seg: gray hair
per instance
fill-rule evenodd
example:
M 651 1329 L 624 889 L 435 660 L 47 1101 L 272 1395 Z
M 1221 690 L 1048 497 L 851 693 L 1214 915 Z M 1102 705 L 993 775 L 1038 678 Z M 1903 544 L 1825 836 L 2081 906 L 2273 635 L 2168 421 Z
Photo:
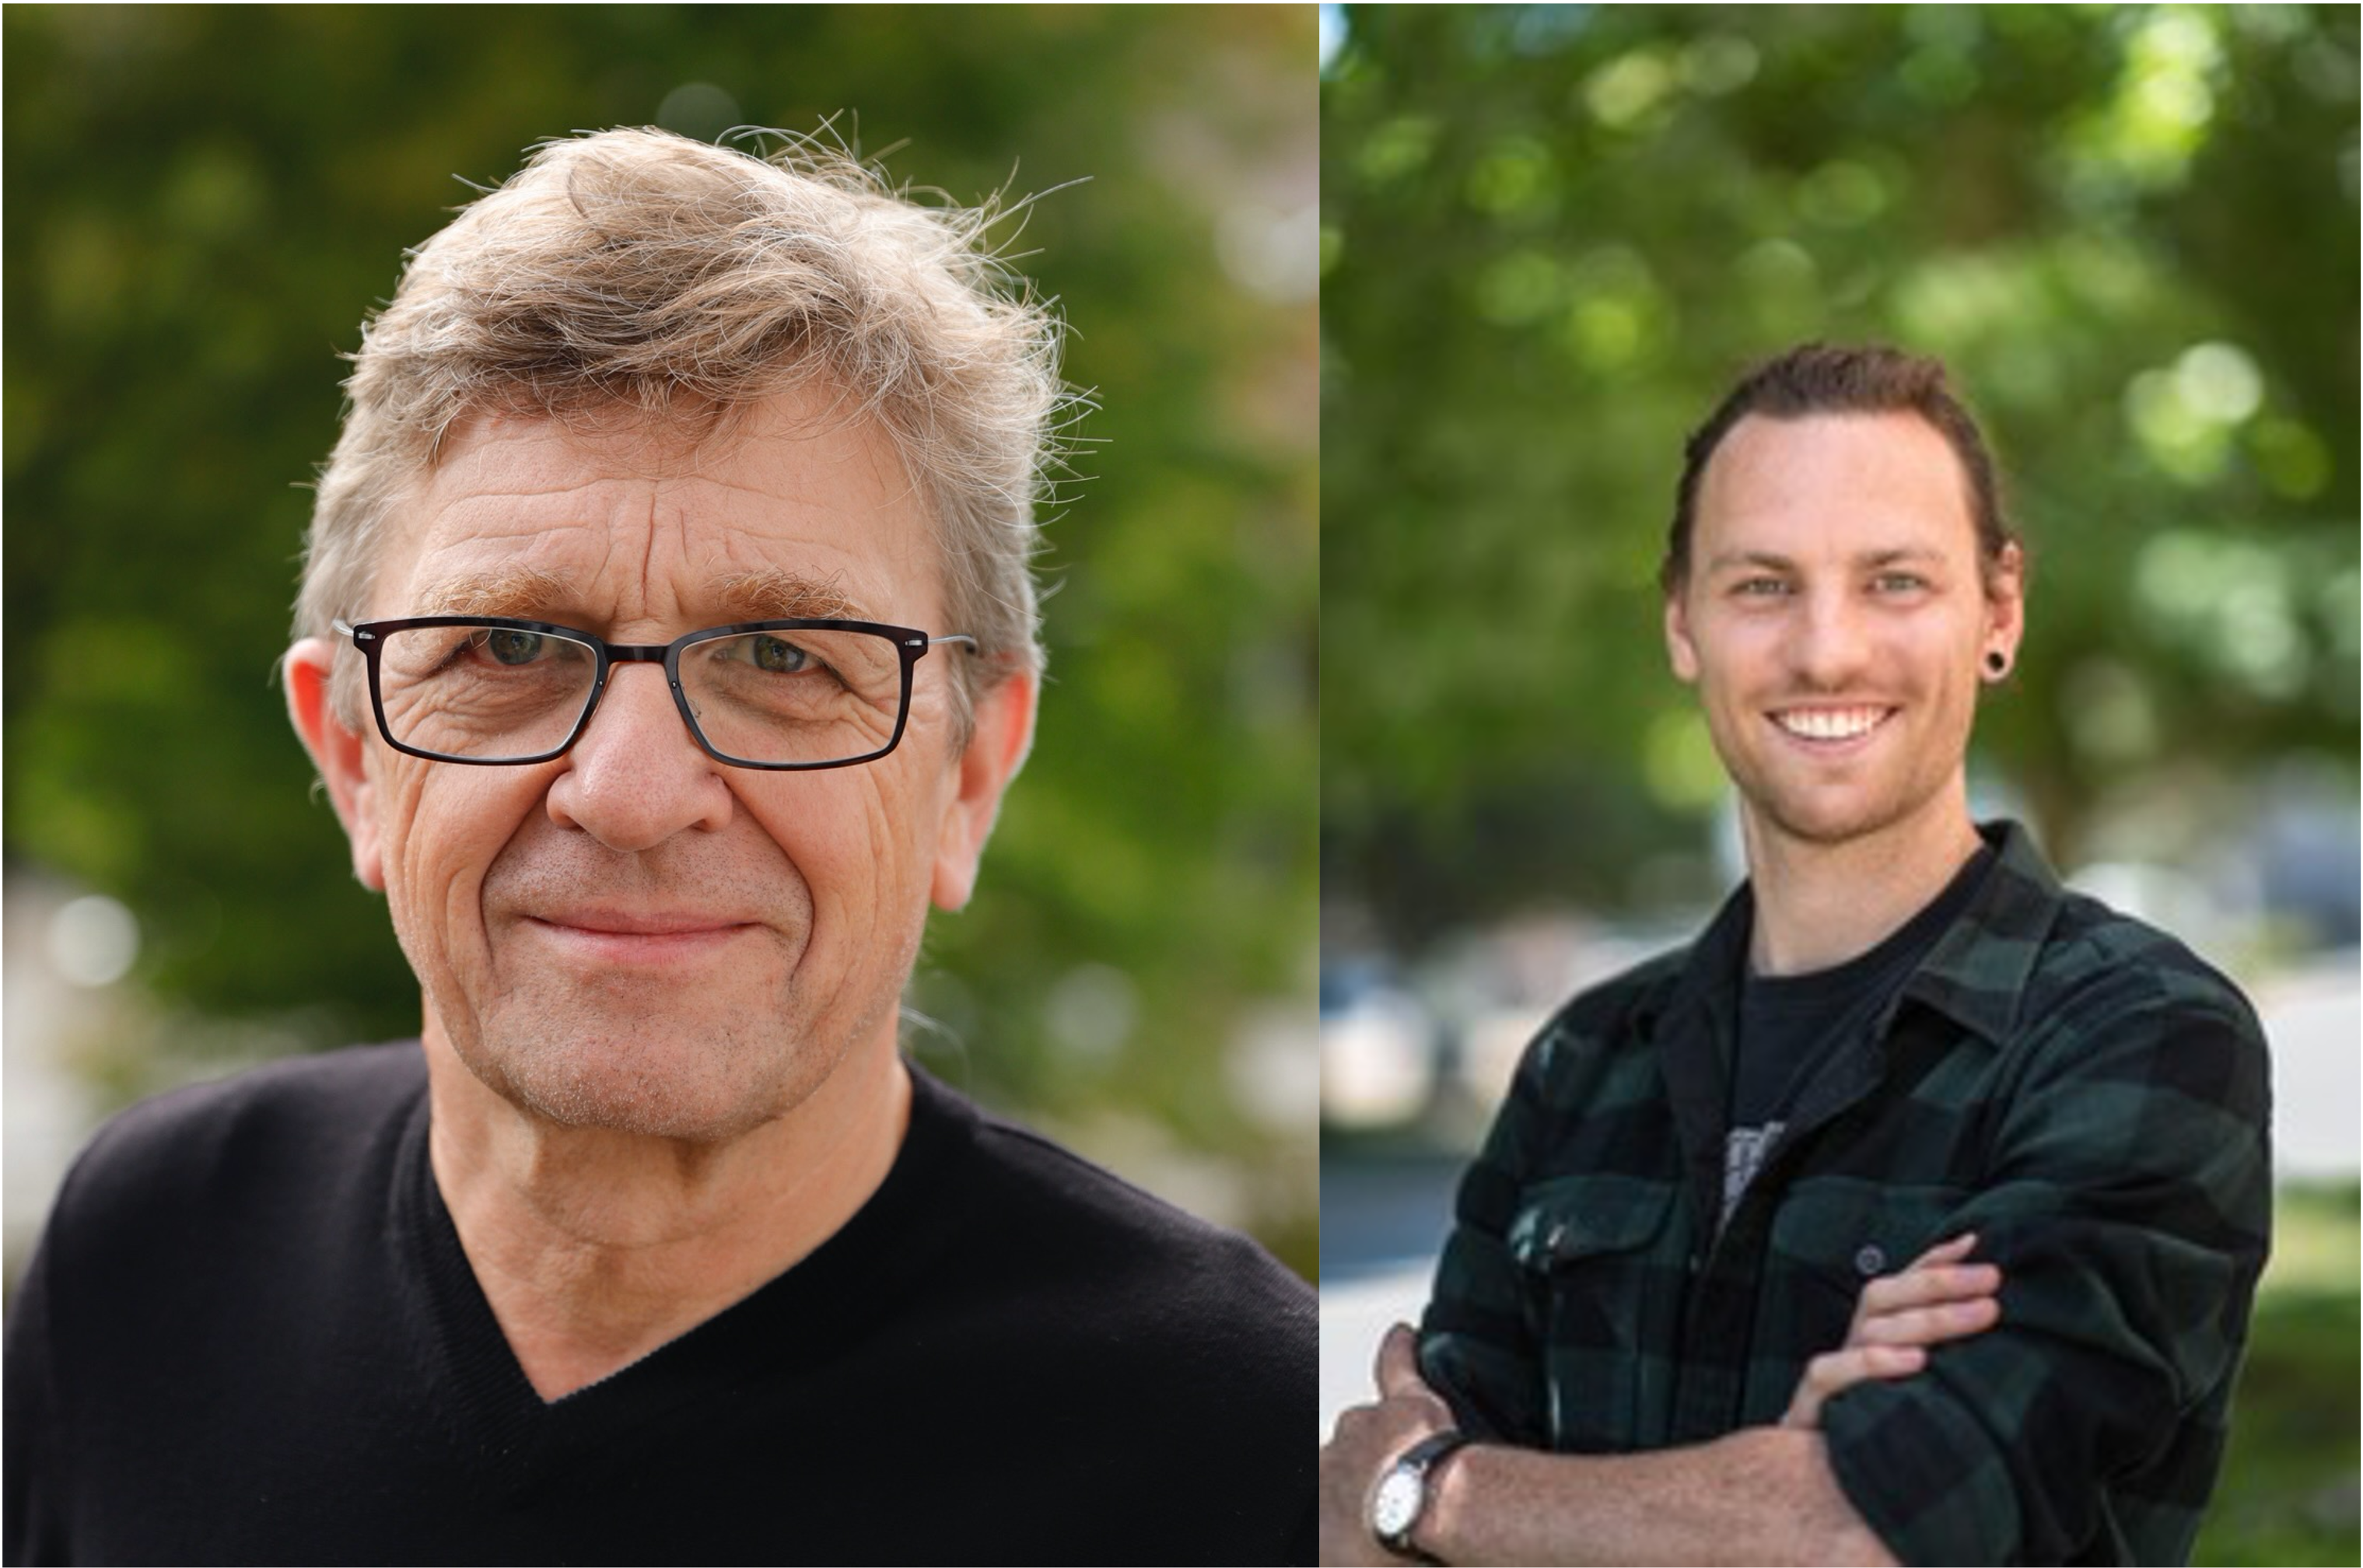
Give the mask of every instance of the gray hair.
M 341 435 L 318 483 L 294 624 L 297 637 L 329 637 L 333 617 L 364 613 L 391 516 L 431 471 L 454 425 L 479 413 L 588 417 L 619 404 L 700 436 L 754 402 L 815 383 L 888 436 L 937 523 L 949 629 L 975 635 L 986 672 L 1038 670 L 1035 506 L 1068 397 L 1057 374 L 1060 326 L 982 242 L 999 208 L 919 206 L 840 149 L 797 138 L 766 159 L 654 129 L 616 129 L 541 144 L 516 175 L 474 202 L 409 258 L 394 300 L 364 326 Z M 340 652 L 335 698 L 349 723 L 361 712 L 357 670 Z

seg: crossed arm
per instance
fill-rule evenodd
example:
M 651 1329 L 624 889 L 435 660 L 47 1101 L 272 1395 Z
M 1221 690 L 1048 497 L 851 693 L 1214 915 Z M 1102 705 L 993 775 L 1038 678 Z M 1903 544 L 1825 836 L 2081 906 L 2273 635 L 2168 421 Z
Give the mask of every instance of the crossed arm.
M 1928 1345 L 1984 1330 L 1998 1319 L 1999 1271 L 1962 1262 L 1976 1239 L 1965 1235 L 1933 1248 L 1905 1270 L 1865 1287 L 1845 1343 L 1809 1362 L 1783 1421 L 1686 1448 L 1618 1456 L 1566 1455 L 1494 1445 L 1471 1445 L 1445 1462 L 1414 1539 L 1429 1554 L 1446 1562 L 1552 1563 L 1689 1562 L 1891 1563 L 1896 1561 L 1847 1501 L 1834 1478 L 1817 1426 L 1823 1405 L 1844 1389 L 1867 1379 L 1909 1377 L 1923 1368 Z M 1451 1410 L 1420 1378 L 1410 1329 L 1392 1329 L 1379 1350 L 1377 1403 L 1346 1411 L 1320 1458 L 1321 1556 L 1326 1563 L 1389 1563 L 1400 1561 L 1380 1546 L 1368 1527 L 1370 1496 L 1385 1469 L 1413 1442 L 1456 1425 Z

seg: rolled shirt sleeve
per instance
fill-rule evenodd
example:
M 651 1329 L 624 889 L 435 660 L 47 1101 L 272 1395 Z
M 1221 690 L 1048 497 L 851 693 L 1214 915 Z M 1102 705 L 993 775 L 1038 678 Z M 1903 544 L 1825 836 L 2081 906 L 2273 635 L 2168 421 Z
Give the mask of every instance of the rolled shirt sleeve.
M 2209 973 L 2116 966 L 2058 1003 L 2017 1095 L 1998 1103 L 1992 1179 L 1947 1221 L 1943 1233 L 1977 1232 L 1976 1257 L 2002 1269 L 2001 1319 L 1991 1330 L 1936 1348 L 1920 1376 L 1859 1384 L 1832 1401 L 1822 1417 L 1831 1466 L 1847 1497 L 1904 1562 L 2133 1561 L 2162 1539 L 2179 1540 L 2185 1558 L 2220 1459 L 2231 1392 L 2269 1234 L 2269 1087 L 2263 1036 L 2245 1002 Z
M 1527 1318 L 1525 1285 L 1507 1239 L 1533 1151 L 1540 1144 L 1547 1118 L 1542 1103 L 1541 1063 L 1545 1045 L 1529 1049 L 1482 1149 L 1462 1178 L 1456 1201 L 1455 1224 L 1440 1261 L 1435 1289 L 1422 1322 L 1420 1359 L 1423 1376 L 1453 1407 L 1464 1429 L 1492 1440 L 1532 1447 L 1548 1446 L 1543 1418 L 1543 1351 Z

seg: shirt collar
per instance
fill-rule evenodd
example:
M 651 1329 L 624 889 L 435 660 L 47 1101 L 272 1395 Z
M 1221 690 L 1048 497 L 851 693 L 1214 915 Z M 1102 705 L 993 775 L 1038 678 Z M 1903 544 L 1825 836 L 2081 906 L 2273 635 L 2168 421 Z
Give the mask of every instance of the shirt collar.
M 2013 820 L 1980 825 L 1980 832 L 1997 851 L 1996 861 L 1965 909 L 1925 956 L 1903 985 L 1903 995 L 1935 1009 L 1993 1044 L 2002 1044 L 2014 1032 L 2036 961 L 2064 906 L 2066 891 L 2024 827 Z
M 1900 988 L 1900 997 L 1925 1005 L 1995 1045 L 2006 1040 L 2015 1029 L 2027 979 L 2066 897 L 2062 885 L 2022 824 L 2005 819 L 1980 825 L 1979 832 L 1996 851 L 1995 861 L 1963 910 L 1920 961 Z M 1751 889 L 1745 884 L 1727 899 L 1696 945 L 1670 1000 L 1670 1012 L 1702 1011 L 1714 1021 L 1713 1035 L 1729 1037 L 1734 980 L 1744 962 L 1753 916 Z

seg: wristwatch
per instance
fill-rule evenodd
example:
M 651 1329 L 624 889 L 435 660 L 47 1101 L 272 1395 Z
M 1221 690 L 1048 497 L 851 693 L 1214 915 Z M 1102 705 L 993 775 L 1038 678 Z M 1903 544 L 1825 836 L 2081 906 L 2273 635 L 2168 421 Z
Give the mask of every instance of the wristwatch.
M 1426 1511 L 1430 1494 L 1429 1481 L 1446 1458 L 1471 1440 L 1466 1433 L 1454 1430 L 1434 1434 L 1409 1448 L 1392 1463 L 1371 1496 L 1369 1525 L 1377 1540 L 1390 1551 L 1422 1562 L 1435 1562 L 1412 1540 L 1412 1533 Z

